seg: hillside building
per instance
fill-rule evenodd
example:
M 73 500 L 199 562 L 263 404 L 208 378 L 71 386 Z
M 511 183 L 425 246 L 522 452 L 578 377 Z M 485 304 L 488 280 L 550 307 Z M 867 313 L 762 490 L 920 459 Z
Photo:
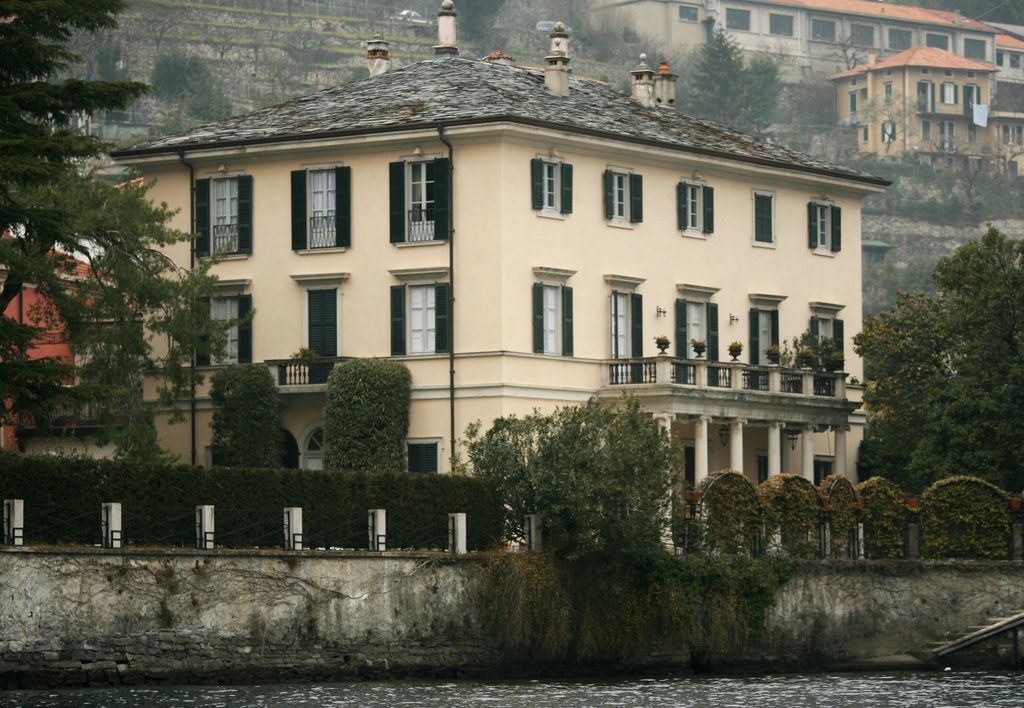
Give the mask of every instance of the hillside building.
M 860 201 L 887 183 L 673 111 L 675 75 L 642 62 L 632 72 L 632 97 L 572 74 L 568 35 L 557 25 L 543 69 L 519 68 L 500 53 L 483 62 L 458 56 L 452 2 L 444 0 L 434 58 L 388 72 L 386 44 L 378 38 L 369 48 L 376 76 L 117 152 L 154 184 L 151 197 L 179 208 L 174 225 L 195 234 L 193 242 L 169 247 L 168 254 L 184 267 L 216 254 L 220 290 L 210 305 L 217 318 L 253 317 L 233 331 L 224 359 L 198 363 L 207 372 L 233 362 L 263 363 L 273 371 L 283 404 L 283 422 L 305 468 L 321 467 L 325 380 L 334 364 L 345 357 L 392 357 L 411 369 L 413 386 L 408 459 L 411 472 L 446 472 L 469 423 L 631 393 L 687 447 L 687 472 L 695 482 L 716 468 L 737 467 L 753 480 L 784 470 L 819 477 L 831 471 L 852 474 L 862 427 L 858 388 L 847 377 L 863 377 L 851 340 L 861 327 Z M 769 366 L 770 347 L 807 331 L 838 340 L 845 355 L 845 374 Z M 211 406 L 205 388 L 197 392 L 194 427 L 159 416 L 161 443 L 184 458 L 209 463 Z M 318 352 L 318 363 L 300 363 L 290 357 L 303 346 Z M 654 339 L 662 334 L 672 341 L 665 355 L 658 355 Z M 734 339 L 745 346 L 735 362 L 725 353 Z

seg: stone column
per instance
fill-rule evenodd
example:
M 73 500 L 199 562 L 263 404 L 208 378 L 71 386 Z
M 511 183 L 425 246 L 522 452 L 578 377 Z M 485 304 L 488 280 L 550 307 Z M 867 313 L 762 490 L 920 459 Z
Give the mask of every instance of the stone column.
M 730 422 L 730 467 L 740 473 L 744 473 L 743 462 L 743 435 L 745 420 L 739 419 Z
M 711 419 L 710 416 L 700 416 L 695 423 L 695 485 L 698 489 L 703 480 L 707 478 L 709 471 L 708 446 L 708 426 Z
M 778 422 L 770 422 L 768 428 L 768 473 L 770 477 L 781 473 L 781 454 L 782 424 Z
M 814 479 L 813 465 L 814 459 L 814 454 L 813 437 L 814 431 L 813 426 L 806 426 L 801 433 L 802 455 L 802 461 L 801 470 L 804 477 L 813 483 Z
M 664 548 L 674 553 L 675 546 L 673 536 L 672 524 L 673 510 L 673 493 L 676 489 L 677 480 L 672 478 L 672 484 L 669 491 L 669 497 L 668 502 L 665 507 L 665 516 L 661 541 Z M 667 413 L 657 413 L 652 416 L 659 426 L 659 431 L 663 431 L 671 437 L 671 426 L 675 416 Z M 659 364 L 662 362 L 659 357 Z
M 834 428 L 834 473 L 839 476 L 843 477 L 847 477 L 847 446 L 846 442 L 847 426 L 838 426 Z

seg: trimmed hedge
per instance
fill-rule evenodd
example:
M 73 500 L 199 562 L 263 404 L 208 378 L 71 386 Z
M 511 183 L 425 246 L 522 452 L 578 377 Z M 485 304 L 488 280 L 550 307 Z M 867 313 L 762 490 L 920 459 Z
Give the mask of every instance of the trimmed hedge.
M 406 469 L 406 441 L 410 419 L 411 375 L 405 364 L 385 359 L 353 359 L 337 364 L 330 373 L 327 384 L 324 431 L 324 464 L 326 468 L 338 470 L 363 470 L 399 472 Z
M 253 364 L 236 364 L 219 370 L 212 376 L 210 394 L 214 409 L 212 425 L 215 464 L 232 467 L 281 467 L 284 456 L 279 397 L 274 380 L 266 366 Z
M 25 534 L 27 543 L 99 544 L 100 540 L 100 507 L 102 502 L 122 502 L 124 538 L 127 544 L 194 546 L 195 506 L 206 503 L 216 505 L 216 540 L 218 547 L 283 547 L 283 507 L 302 506 L 306 548 L 367 548 L 367 509 L 386 508 L 389 548 L 445 549 L 447 542 L 449 512 L 467 512 L 468 546 L 474 550 L 491 549 L 502 542 L 502 508 L 495 488 L 484 480 L 463 476 L 236 468 L 207 468 L 178 465 L 146 465 L 93 459 L 1 454 L 0 459 L 0 498 L 19 498 L 25 501 Z
M 1009 495 L 994 485 L 978 477 L 958 476 L 939 480 L 924 491 L 921 502 L 922 536 L 922 556 L 931 558 L 1005 559 L 1008 555 L 1008 543 L 1010 531 Z
M 862 500 L 862 511 L 865 528 L 865 556 L 872 559 L 902 558 L 904 554 L 904 535 L 909 516 L 906 506 L 905 493 L 891 481 L 881 477 L 872 477 L 854 487 Z

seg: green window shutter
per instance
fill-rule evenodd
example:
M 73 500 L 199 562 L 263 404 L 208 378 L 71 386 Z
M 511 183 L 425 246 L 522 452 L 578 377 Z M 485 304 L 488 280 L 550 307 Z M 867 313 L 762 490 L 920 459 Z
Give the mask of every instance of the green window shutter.
M 405 285 L 391 286 L 390 302 L 391 316 L 391 356 L 403 356 L 406 352 L 405 309 Z
M 719 361 L 719 339 L 718 316 L 718 305 L 715 303 L 707 303 L 706 308 L 707 330 L 707 356 L 709 361 Z
M 842 320 L 835 319 L 837 320 L 833 320 L 833 341 L 836 349 L 842 353 L 844 350 L 844 324 Z
M 450 321 L 450 286 L 446 283 L 439 283 L 434 285 L 435 293 L 435 353 L 448 353 L 452 347 Z
M 573 210 L 573 165 L 564 163 L 561 166 L 561 195 L 560 214 L 571 214 Z
M 761 363 L 760 358 L 760 324 L 759 320 L 761 312 L 755 308 L 751 308 L 749 312 L 749 338 L 750 342 L 749 359 L 751 365 L 758 365 Z
M 445 240 L 449 239 L 450 221 L 449 205 L 451 190 L 451 178 L 450 161 L 446 158 L 436 158 L 428 164 L 427 169 L 428 179 L 433 179 L 434 183 L 434 240 Z
M 831 219 L 832 235 L 831 252 L 837 252 L 841 251 L 842 239 L 842 209 L 836 205 L 831 208 Z
M 714 188 L 705 185 L 702 189 L 703 213 L 703 233 L 709 234 L 714 232 Z
M 677 209 L 677 228 L 682 231 L 688 229 L 688 207 L 686 191 L 687 187 L 685 183 L 679 182 L 676 187 Z
M 820 336 L 820 319 L 815 316 L 811 316 L 810 321 L 809 331 L 812 339 L 817 340 Z
M 389 163 L 389 185 L 390 243 L 401 243 L 405 241 L 406 227 L 405 188 L 405 175 L 406 169 L 403 161 Z
M 773 310 L 770 312 L 771 322 L 771 335 L 772 339 L 771 344 L 778 346 L 779 344 L 779 314 L 778 310 Z
M 809 202 L 807 206 L 808 212 L 808 247 L 815 250 L 818 246 L 817 209 L 817 205 L 813 202 Z
M 534 283 L 532 287 L 533 340 L 533 353 L 544 353 L 544 335 L 543 330 L 544 320 L 543 305 L 544 287 L 542 283 Z
M 195 366 L 200 367 L 210 366 L 211 361 L 208 349 L 209 345 L 209 337 L 205 334 L 201 334 L 198 338 L 197 350 L 195 353 Z M 195 308 L 205 313 L 202 317 L 196 318 L 201 322 L 206 322 L 211 320 L 211 302 L 209 298 L 199 298 L 196 302 Z M 202 180 L 208 183 L 210 180 Z M 207 187 L 207 195 L 210 193 Z
M 194 251 L 197 256 L 208 256 L 211 252 L 211 241 L 210 237 L 211 227 L 211 179 L 201 179 L 195 181 L 195 217 L 196 221 L 195 228 Z
M 632 331 L 631 356 L 638 358 L 643 357 L 643 318 L 642 295 L 634 293 L 631 296 L 631 327 Z
M 675 299 L 675 320 L 676 358 L 685 359 L 689 358 L 689 348 L 687 340 L 687 301 L 684 299 Z
M 306 249 L 308 244 L 307 189 L 307 172 L 303 170 L 291 171 L 291 248 L 295 251 Z
M 336 198 L 335 211 L 336 247 L 351 247 L 351 167 L 336 167 Z
M 642 175 L 632 174 L 629 177 L 630 206 L 629 223 L 642 223 L 643 219 L 643 182 Z
M 570 357 L 574 355 L 573 311 L 573 291 L 571 287 L 565 286 L 561 287 L 562 301 L 562 355 Z
M 316 352 L 321 357 L 337 357 L 337 292 L 335 288 L 326 290 L 308 290 L 308 316 L 309 348 Z
M 531 195 L 532 209 L 537 210 L 543 209 L 543 172 L 544 164 L 542 160 L 536 158 L 531 160 L 530 168 L 531 172 Z
M 959 104 L 959 87 L 957 84 L 953 84 L 953 104 Z
M 252 295 L 240 295 L 238 298 L 238 315 L 239 319 L 238 330 L 238 363 L 252 363 L 252 319 L 249 314 L 252 313 Z
M 613 172 L 610 170 L 605 170 L 603 175 L 604 183 L 604 194 L 605 216 L 606 220 L 612 220 L 614 213 Z
M 408 469 L 409 473 L 437 473 L 438 469 L 437 450 L 437 443 L 407 443 Z
M 249 254 L 253 253 L 253 176 L 239 176 L 238 181 L 238 253 Z
M 765 243 L 771 243 L 773 239 L 772 216 L 773 197 L 768 195 L 755 195 L 755 241 Z

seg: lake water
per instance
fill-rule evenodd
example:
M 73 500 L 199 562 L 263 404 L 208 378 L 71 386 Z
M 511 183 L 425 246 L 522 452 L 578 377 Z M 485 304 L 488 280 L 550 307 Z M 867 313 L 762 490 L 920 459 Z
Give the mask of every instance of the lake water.
M 662 679 L 495 681 L 391 681 L 348 683 L 213 687 L 143 687 L 49 691 L 0 692 L 0 706 L 106 707 L 114 706 L 242 708 L 251 706 L 391 708 L 395 706 L 438 707 L 456 706 L 581 708 L 651 706 L 723 706 L 745 708 L 806 706 L 939 707 L 1024 706 L 1024 673 L 947 672 L 922 674 L 905 673 L 781 675 L 746 677 L 697 677 Z

